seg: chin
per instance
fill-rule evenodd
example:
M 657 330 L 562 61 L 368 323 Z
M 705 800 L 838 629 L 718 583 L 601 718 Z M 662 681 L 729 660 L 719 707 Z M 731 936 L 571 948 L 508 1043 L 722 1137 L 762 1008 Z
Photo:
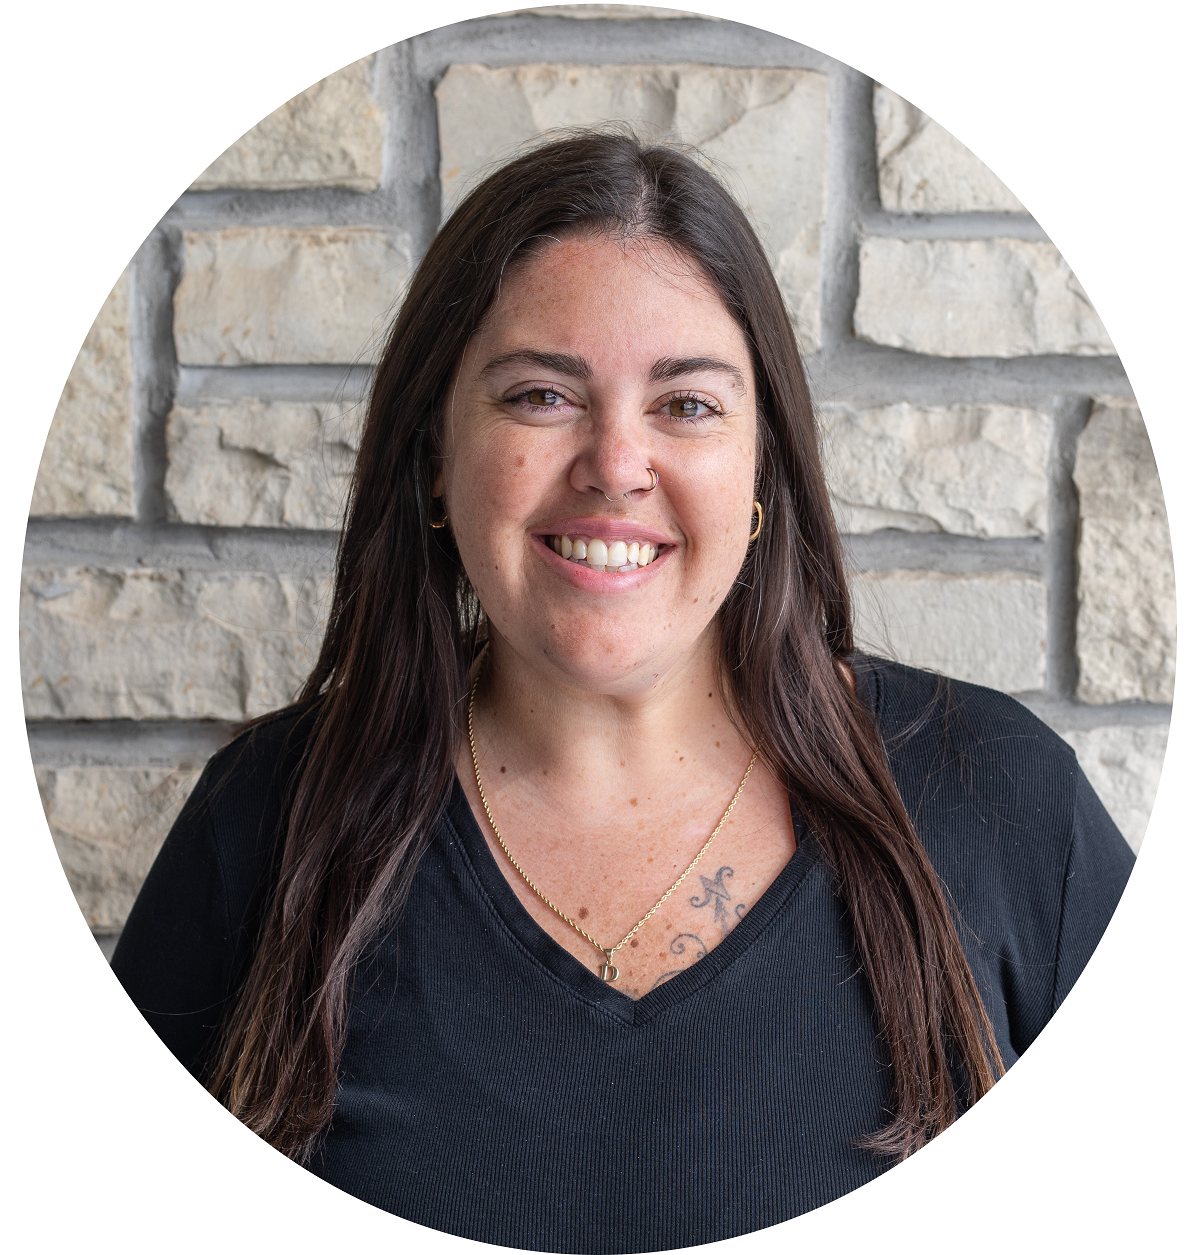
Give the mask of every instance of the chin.
M 567 645 L 559 638 L 545 642 L 540 655 L 558 670 L 565 682 L 582 690 L 599 693 L 628 694 L 648 688 L 660 678 L 664 670 L 663 660 L 644 648 L 644 642 L 635 642 L 622 633 L 620 638 L 592 635 Z

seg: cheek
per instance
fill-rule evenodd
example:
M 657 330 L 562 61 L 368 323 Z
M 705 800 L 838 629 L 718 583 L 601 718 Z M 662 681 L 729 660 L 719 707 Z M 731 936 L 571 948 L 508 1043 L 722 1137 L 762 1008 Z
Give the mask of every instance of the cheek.
M 530 456 L 530 451 L 511 442 L 494 441 L 476 443 L 460 452 L 449 469 L 448 478 L 451 509 L 456 517 L 463 519 L 484 517 L 498 528 L 523 517 L 535 495 L 532 470 L 539 460 Z
M 476 442 L 458 451 L 447 471 L 448 502 L 457 546 L 468 577 L 485 599 L 493 600 L 498 589 L 513 582 L 525 557 L 526 525 L 540 498 L 540 488 L 534 477 L 545 460 L 532 456 L 530 450 L 507 441 Z
M 752 456 L 740 449 L 736 457 L 714 457 L 707 466 L 692 466 L 686 480 L 688 488 L 686 503 L 687 517 L 685 528 L 697 552 L 702 552 L 707 560 L 738 563 L 753 526 L 754 461 Z

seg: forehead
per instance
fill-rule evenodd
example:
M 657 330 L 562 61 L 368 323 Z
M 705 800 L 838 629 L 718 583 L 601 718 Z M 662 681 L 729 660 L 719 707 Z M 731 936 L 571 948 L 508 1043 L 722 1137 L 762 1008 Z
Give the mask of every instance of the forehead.
M 501 350 L 512 342 L 589 355 L 619 353 L 652 360 L 671 355 L 737 354 L 749 358 L 744 334 L 696 263 L 659 240 L 615 240 L 604 235 L 556 239 L 506 271 L 498 297 L 479 335 L 488 348 Z

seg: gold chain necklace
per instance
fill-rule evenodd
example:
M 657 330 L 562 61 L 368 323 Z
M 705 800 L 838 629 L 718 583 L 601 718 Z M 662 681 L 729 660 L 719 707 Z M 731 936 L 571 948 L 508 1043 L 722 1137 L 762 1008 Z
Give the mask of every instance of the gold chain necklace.
M 518 863 L 498 829 L 483 789 L 473 730 L 473 709 L 478 679 L 477 675 L 470 690 L 468 709 L 468 737 L 476 783 L 481 803 L 493 832 L 503 851 L 518 873 L 534 893 L 561 919 L 576 931 L 605 956 L 605 961 L 601 966 L 599 975 L 604 982 L 616 981 L 621 973 L 612 963 L 613 954 L 623 947 L 695 869 L 722 829 L 740 798 L 758 756 L 756 747 L 744 775 L 717 826 L 688 866 L 624 937 L 612 947 L 605 947 L 585 930 L 581 925 L 558 908 L 534 883 Z

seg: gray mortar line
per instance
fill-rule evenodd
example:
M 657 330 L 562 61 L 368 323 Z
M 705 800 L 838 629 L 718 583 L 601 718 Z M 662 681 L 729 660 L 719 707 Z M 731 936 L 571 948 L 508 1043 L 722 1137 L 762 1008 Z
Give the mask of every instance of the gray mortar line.
M 809 361 L 817 404 L 852 404 L 864 407 L 902 400 L 926 404 L 973 402 L 1046 406 L 1054 396 L 1067 392 L 1132 397 L 1132 390 L 1118 357 L 1033 356 L 1006 358 L 946 358 L 917 354 L 860 340 L 845 340 L 831 353 Z
M 324 572 L 332 568 L 338 533 L 265 528 L 226 528 L 184 524 L 136 524 L 98 519 L 32 519 L 27 532 L 24 559 L 25 569 L 53 569 L 69 566 L 125 569 L 254 572 L 284 574 Z
M 388 163 L 403 171 L 414 251 L 414 267 L 430 245 L 439 226 L 441 207 L 440 169 L 440 147 L 435 100 L 432 92 L 417 67 L 415 44 L 410 40 L 392 47 L 391 59 L 394 96 L 389 118 Z
M 1056 731 L 1089 731 L 1104 727 L 1138 727 L 1161 726 L 1169 724 L 1172 716 L 1172 705 L 1142 702 L 1132 702 L 1102 705 L 1090 705 L 1080 702 L 1051 698 L 1039 693 L 1015 694 L 1019 701 Z
M 236 724 L 218 720 L 147 720 L 115 719 L 102 721 L 50 720 L 28 721 L 26 725 L 33 765 L 46 768 L 95 767 L 196 769 L 234 736 Z
M 366 397 L 374 375 L 374 367 L 365 363 L 351 366 L 331 365 L 280 365 L 221 367 L 180 367 L 176 396 L 179 403 L 197 403 L 205 401 L 254 399 L 322 403 L 357 403 Z
M 166 467 L 165 423 L 173 398 L 177 367 L 173 336 L 173 293 L 182 272 L 176 233 L 159 225 L 152 231 L 135 255 L 132 270 L 131 354 L 133 363 L 133 431 L 132 474 L 136 519 L 152 523 L 166 517 L 164 486 Z
M 418 66 L 429 82 L 436 82 L 452 63 L 472 63 L 496 67 L 543 62 L 582 65 L 696 63 L 744 68 L 798 68 L 828 71 L 842 64 L 828 55 L 772 33 L 738 23 L 679 18 L 665 24 L 663 19 L 631 19 L 609 24 L 600 39 L 590 23 L 568 18 L 517 16 L 505 18 L 483 18 L 444 27 L 413 37 Z
M 1031 215 L 1016 213 L 982 212 L 938 214 L 908 214 L 877 209 L 863 216 L 863 237 L 881 237 L 908 240 L 944 240 L 967 241 L 1010 239 L 1032 242 L 1049 242 L 1049 238 L 1038 222 Z
M 866 534 L 845 534 L 841 537 L 848 566 L 854 571 L 919 570 L 950 574 L 981 575 L 1007 573 L 1016 573 L 1040 576 L 1044 575 L 1044 543 L 1035 539 L 979 539 L 943 533 L 914 533 L 892 528 Z
M 920 355 L 860 341 L 844 341 L 834 352 L 812 355 L 806 360 L 816 403 L 854 405 L 863 408 L 905 401 L 917 404 L 996 403 L 1046 409 L 1061 394 L 1134 396 L 1119 359 L 1112 357 L 945 358 Z M 374 373 L 372 364 L 315 365 L 179 366 L 176 398 L 189 402 L 253 398 L 320 402 L 353 401 L 365 396 Z
M 1075 693 L 1079 677 L 1076 643 L 1078 608 L 1078 567 L 1079 505 L 1073 475 L 1078 440 L 1091 409 L 1090 397 L 1063 396 L 1054 408 L 1052 442 L 1048 467 L 1049 494 L 1048 501 L 1047 571 L 1049 589 L 1047 694 L 1068 698 Z
M 407 222 L 395 223 L 396 197 L 380 191 L 364 192 L 335 188 L 277 190 L 259 189 L 225 189 L 184 193 L 167 212 L 162 222 L 187 230 L 212 231 L 231 226 L 268 226 L 311 228 L 369 227 L 384 231 L 397 243 L 409 244 Z
M 829 118 L 826 197 L 821 258 L 821 349 L 810 358 L 810 369 L 822 376 L 826 364 L 853 335 L 853 310 L 857 298 L 860 220 L 865 210 L 878 200 L 874 167 L 875 131 L 871 102 L 872 80 L 840 64 L 829 76 Z

